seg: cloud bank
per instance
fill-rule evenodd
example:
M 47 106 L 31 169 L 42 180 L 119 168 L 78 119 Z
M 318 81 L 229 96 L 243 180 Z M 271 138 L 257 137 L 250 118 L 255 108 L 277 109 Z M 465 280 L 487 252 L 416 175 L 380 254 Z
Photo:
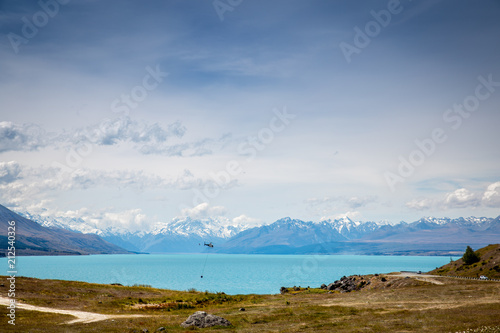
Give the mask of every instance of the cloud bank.
M 442 198 L 434 199 L 427 198 L 415 199 L 407 202 L 405 206 L 411 209 L 422 211 L 432 209 L 439 209 L 446 210 L 451 209 L 474 208 L 483 207 L 500 208 L 500 182 L 496 182 L 487 186 L 486 192 L 473 192 L 465 188 L 461 188 L 449 193 L 446 193 Z

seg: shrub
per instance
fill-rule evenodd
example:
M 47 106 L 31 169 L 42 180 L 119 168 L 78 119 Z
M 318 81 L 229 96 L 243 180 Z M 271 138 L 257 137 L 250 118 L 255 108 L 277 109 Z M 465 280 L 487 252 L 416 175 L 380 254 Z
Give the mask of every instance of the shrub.
M 469 265 L 476 263 L 480 261 L 480 257 L 474 252 L 470 246 L 467 246 L 467 248 L 462 258 L 464 263 L 464 264 Z

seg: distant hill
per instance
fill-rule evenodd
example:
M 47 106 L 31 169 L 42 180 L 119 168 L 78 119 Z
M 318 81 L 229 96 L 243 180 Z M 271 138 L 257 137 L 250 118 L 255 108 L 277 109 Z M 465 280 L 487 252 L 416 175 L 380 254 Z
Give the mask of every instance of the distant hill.
M 471 265 L 465 265 L 462 259 L 457 260 L 436 269 L 430 272 L 431 274 L 468 277 L 478 277 L 482 275 L 486 276 L 491 279 L 500 279 L 500 244 L 493 244 L 474 251 L 480 258 L 480 261 Z
M 57 228 L 48 228 L 21 216 L 0 205 L 0 256 L 6 256 L 8 246 L 8 233 L 9 221 L 15 221 L 15 251 L 16 255 L 70 255 L 93 254 L 117 254 L 130 253 L 129 251 L 103 240 L 99 236 L 92 234 L 84 234 Z

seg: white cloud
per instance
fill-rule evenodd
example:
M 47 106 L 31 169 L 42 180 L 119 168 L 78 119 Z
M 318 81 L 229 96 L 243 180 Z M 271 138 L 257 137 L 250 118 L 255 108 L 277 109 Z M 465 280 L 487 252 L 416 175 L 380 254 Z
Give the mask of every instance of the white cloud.
M 156 154 L 170 156 L 183 156 L 187 157 L 208 155 L 212 154 L 215 149 L 222 149 L 231 139 L 231 134 L 223 134 L 220 138 L 212 139 L 207 138 L 196 141 L 183 143 L 172 145 L 157 145 L 148 143 L 142 146 L 139 150 L 144 154 Z
M 98 222 L 97 228 L 101 229 L 101 227 L 120 227 L 128 230 L 135 231 L 147 231 L 149 227 L 147 216 L 143 214 L 141 209 L 133 209 L 125 211 L 116 213 L 106 212 L 102 214 L 97 218 Z M 93 219 L 96 220 L 95 216 Z
M 425 210 L 429 209 L 434 206 L 435 202 L 433 200 L 426 198 L 422 199 L 415 199 L 410 201 L 405 204 L 407 208 L 418 210 Z
M 63 217 L 75 219 L 84 217 L 85 216 L 89 215 L 90 212 L 89 211 L 86 207 L 82 207 L 82 208 L 75 210 L 62 211 L 58 211 L 55 215 L 58 217 Z M 49 216 L 49 214 L 43 214 L 41 215 L 48 216 Z
M 345 214 L 336 215 L 336 212 L 346 210 L 353 213 L 358 214 L 355 210 L 366 207 L 366 206 L 377 201 L 377 196 L 354 196 L 350 197 L 344 196 L 339 196 L 337 197 L 311 198 L 306 200 L 305 202 L 309 211 L 318 216 L 323 216 L 322 218 L 328 217 L 345 216 Z
M 148 154 L 170 156 L 200 156 L 212 154 L 214 150 L 222 149 L 231 139 L 231 134 L 227 133 L 218 138 L 205 138 L 194 141 L 171 144 L 169 140 L 174 138 L 181 139 L 187 131 L 186 127 L 179 121 L 174 122 L 164 127 L 157 123 L 150 124 L 145 122 L 139 122 L 125 116 L 112 119 L 106 118 L 96 124 L 74 129 L 73 131 L 48 134 L 43 128 L 34 124 L 24 124 L 20 125 L 9 122 L 0 122 L 0 152 L 15 151 L 31 151 L 49 147 L 56 148 L 74 149 L 90 144 L 100 146 L 116 146 L 130 142 L 136 150 L 143 154 Z
M 357 211 L 349 211 L 344 213 L 327 216 L 322 216 L 320 219 L 320 221 L 331 220 L 341 219 L 346 217 L 352 220 L 354 220 L 359 219 L 359 218 L 361 215 L 361 213 Z
M 471 192 L 465 188 L 461 188 L 454 191 L 454 192 L 446 194 L 444 199 L 443 204 L 446 208 L 456 208 L 475 207 L 480 204 L 480 197 L 476 194 Z
M 355 209 L 359 208 L 364 207 L 370 203 L 377 201 L 375 196 L 366 196 L 364 197 L 352 197 L 347 200 L 347 203 L 350 208 Z
M 71 173 L 66 173 L 55 167 L 44 167 L 32 168 L 21 165 L 14 161 L 0 163 L 0 200 L 8 206 L 21 208 L 25 210 L 29 207 L 36 208 L 43 200 L 50 201 L 52 192 L 63 193 L 74 190 L 95 188 L 99 187 L 118 188 L 122 189 L 127 188 L 139 191 L 155 189 L 169 189 L 186 190 L 196 188 L 202 188 L 213 184 L 213 180 L 195 177 L 188 169 L 176 177 L 167 178 L 142 171 L 126 170 L 113 170 L 109 171 L 84 169 L 78 169 Z
M 0 162 L 0 183 L 9 183 L 14 181 L 19 178 L 18 177 L 18 176 L 21 171 L 21 169 L 19 165 L 16 161 L 10 161 L 8 162 Z
M 489 185 L 484 193 L 477 192 L 475 193 L 465 188 L 461 188 L 446 194 L 442 198 L 434 199 L 428 198 L 414 199 L 405 203 L 406 207 L 416 210 L 439 209 L 451 209 L 483 207 L 500 207 L 500 182 L 496 182 Z
M 120 117 L 113 119 L 103 119 L 100 123 L 75 130 L 74 135 L 61 135 L 60 140 L 67 141 L 73 144 L 81 144 L 89 141 L 99 145 L 114 145 L 123 142 L 127 142 L 151 144 L 165 143 L 170 137 L 181 137 L 186 133 L 186 128 L 178 121 L 168 125 L 166 129 L 163 128 L 157 123 L 150 125 L 146 123 L 140 123 L 131 119 L 130 117 Z
M 182 216 L 189 217 L 193 219 L 201 219 L 205 218 L 222 216 L 226 214 L 226 209 L 221 206 L 215 206 L 211 207 L 207 202 L 198 205 L 192 208 L 186 208 L 182 210 Z
M 22 125 L 18 125 L 11 122 L 2 121 L 0 124 L 0 152 L 11 151 L 32 151 L 37 149 L 46 145 L 46 135 L 44 130 L 40 127 L 34 124 L 27 123 Z
M 41 216 L 55 219 L 63 224 L 70 225 L 75 229 L 87 233 L 93 233 L 107 229 L 118 230 L 124 230 L 132 232 L 137 231 L 143 231 L 148 232 L 153 224 L 151 220 L 145 215 L 141 209 L 132 209 L 121 211 L 115 211 L 112 207 L 98 211 L 91 211 L 85 207 L 76 210 L 60 211 L 47 211 L 40 214 Z
M 489 207 L 493 207 L 500 208 L 500 182 L 497 182 L 490 185 L 489 185 L 482 198 L 482 203 L 487 206 Z
M 233 223 L 237 224 L 238 225 L 254 225 L 256 226 L 261 224 L 262 222 L 260 219 L 252 218 L 242 214 L 242 215 L 239 216 L 232 219 Z

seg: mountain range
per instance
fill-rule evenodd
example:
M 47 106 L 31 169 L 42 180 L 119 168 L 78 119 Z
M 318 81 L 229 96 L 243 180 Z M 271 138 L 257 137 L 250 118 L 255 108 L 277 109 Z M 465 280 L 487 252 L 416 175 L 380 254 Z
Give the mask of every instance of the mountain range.
M 122 228 L 106 228 L 100 229 L 95 225 L 88 223 L 81 218 L 59 217 L 50 217 L 22 212 L 21 215 L 34 221 L 45 227 L 57 228 L 87 233 L 95 234 L 107 241 L 130 251 L 136 252 L 159 253 L 198 253 L 204 251 L 203 242 L 211 242 L 214 244 L 221 244 L 240 232 L 249 228 L 249 225 L 240 225 L 232 223 L 227 219 L 216 219 L 212 218 L 200 219 L 191 219 L 190 217 L 176 218 L 169 222 L 159 222 L 155 224 L 151 230 L 147 232 L 143 231 L 132 232 Z
M 467 245 L 477 248 L 500 242 L 500 216 L 496 218 L 477 217 L 445 218 L 426 217 L 411 223 L 403 222 L 392 224 L 376 222 L 364 222 L 354 221 L 346 217 L 339 219 L 315 222 L 298 220 L 287 217 L 270 224 L 252 227 L 248 225 L 237 225 L 226 219 L 209 218 L 205 219 L 177 218 L 169 222 L 157 223 L 150 231 L 132 232 L 123 229 L 109 228 L 102 230 L 93 225 L 89 225 L 83 219 L 61 218 L 51 218 L 25 213 L 23 215 L 45 226 L 61 228 L 95 234 L 107 241 L 130 251 L 154 253 L 197 253 L 209 250 L 220 253 L 305 254 L 318 253 L 325 254 L 329 253 L 372 254 L 413 254 L 449 255 L 462 253 Z M 203 242 L 211 242 L 216 246 L 212 249 L 208 249 L 203 246 Z
M 13 212 L 0 204 L 0 256 L 6 256 L 8 247 L 13 246 L 15 249 L 15 255 L 69 255 L 92 254 L 121 254 L 130 252 L 114 244 L 105 241 L 95 234 L 85 234 L 55 227 L 51 228 L 42 225 Z M 10 240 L 7 235 L 11 235 Z M 13 243 L 8 243 L 13 239 Z

